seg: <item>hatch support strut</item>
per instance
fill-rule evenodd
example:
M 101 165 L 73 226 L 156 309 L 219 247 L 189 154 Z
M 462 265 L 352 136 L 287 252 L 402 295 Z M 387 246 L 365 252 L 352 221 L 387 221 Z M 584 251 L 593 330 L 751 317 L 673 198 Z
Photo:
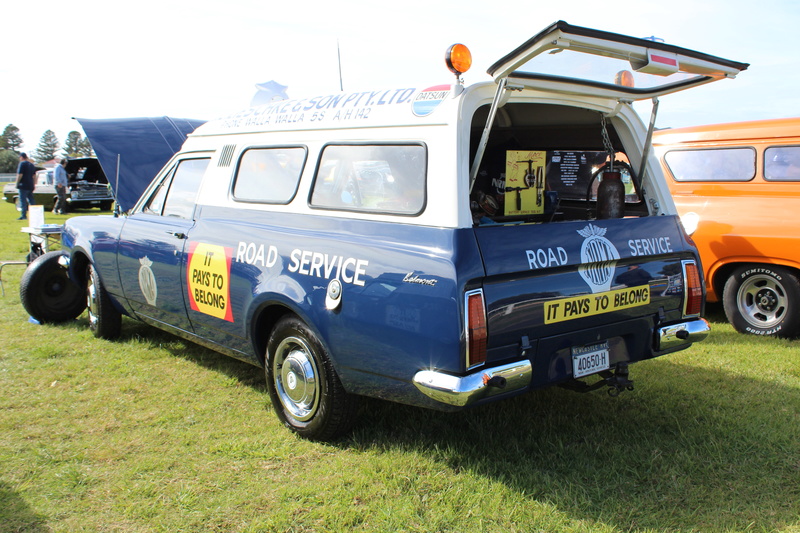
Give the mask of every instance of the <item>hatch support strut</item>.
M 508 78 L 505 77 L 499 80 L 497 90 L 493 100 L 487 120 L 470 171 L 470 180 L 469 193 L 471 194 L 477 175 L 479 166 L 482 160 L 487 145 L 490 132 L 492 126 L 504 92 L 507 86 Z
M 639 170 L 636 174 L 635 179 L 639 182 L 635 184 L 638 191 L 641 191 L 647 166 L 647 161 L 651 147 L 653 134 L 659 105 L 659 101 L 657 97 L 652 97 L 653 105 L 646 138 L 642 153 L 642 158 Z

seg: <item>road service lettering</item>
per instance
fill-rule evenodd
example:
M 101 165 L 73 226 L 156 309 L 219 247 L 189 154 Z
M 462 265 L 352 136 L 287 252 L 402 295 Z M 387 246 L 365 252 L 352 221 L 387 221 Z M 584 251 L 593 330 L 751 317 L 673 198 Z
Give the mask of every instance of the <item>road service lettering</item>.
M 649 285 L 633 287 L 588 295 L 550 301 L 545 304 L 545 324 L 549 324 L 581 318 L 628 308 L 650 304 L 650 294 Z
M 267 249 L 264 244 L 257 245 L 251 242 L 250 243 L 239 241 L 235 261 L 253 265 L 259 265 L 263 267 L 272 267 L 277 263 L 278 257 L 278 250 L 274 245 L 270 245 Z
M 232 249 L 216 245 L 195 242 L 190 244 L 187 272 L 187 284 L 191 309 L 228 321 L 233 322 L 232 310 L 230 304 L 230 272 Z
M 568 262 L 568 256 L 566 250 L 562 247 L 554 248 L 540 248 L 535 250 L 527 249 L 526 253 L 529 269 L 535 269 L 546 268 L 556 266 L 565 266 Z
M 285 267 L 289 273 L 326 279 L 339 279 L 344 283 L 360 286 L 365 286 L 366 270 L 369 264 L 368 260 L 295 248 L 289 253 L 288 262 Z M 269 268 L 275 267 L 280 262 L 279 269 L 283 266 L 282 256 L 276 246 L 239 241 L 234 261 Z
M 346 257 L 307 250 L 294 249 L 290 254 L 290 262 L 287 270 L 293 273 L 327 279 L 340 279 L 345 283 L 364 286 L 366 271 L 369 261 L 350 257 Z
M 632 239 L 627 242 L 630 249 L 631 256 L 640 256 L 673 253 L 673 251 L 669 237 L 656 237 L 654 238 Z

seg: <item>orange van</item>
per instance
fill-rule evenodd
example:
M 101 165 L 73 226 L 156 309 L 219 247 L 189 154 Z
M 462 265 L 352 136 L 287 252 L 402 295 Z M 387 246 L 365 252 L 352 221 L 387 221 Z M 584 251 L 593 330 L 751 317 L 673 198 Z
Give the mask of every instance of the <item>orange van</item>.
M 663 167 L 681 219 L 700 250 L 709 302 L 722 301 L 728 319 L 739 332 L 797 338 L 800 330 L 800 117 L 660 130 L 654 134 L 654 149 Z

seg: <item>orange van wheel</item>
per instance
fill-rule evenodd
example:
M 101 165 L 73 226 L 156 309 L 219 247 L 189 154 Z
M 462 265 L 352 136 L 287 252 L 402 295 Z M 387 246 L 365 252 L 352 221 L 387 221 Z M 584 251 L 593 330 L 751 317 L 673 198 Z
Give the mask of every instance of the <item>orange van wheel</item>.
M 789 338 L 800 336 L 800 281 L 795 273 L 783 267 L 771 265 L 750 264 L 738 268 L 732 272 L 725 285 L 723 295 L 724 310 L 729 321 L 738 332 Z

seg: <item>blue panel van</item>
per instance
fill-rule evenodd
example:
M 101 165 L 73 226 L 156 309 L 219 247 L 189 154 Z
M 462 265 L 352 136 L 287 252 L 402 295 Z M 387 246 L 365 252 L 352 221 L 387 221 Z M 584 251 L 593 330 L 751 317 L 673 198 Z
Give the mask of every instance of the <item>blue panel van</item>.
M 683 349 L 705 338 L 710 328 L 703 318 L 704 284 L 697 251 L 681 225 L 660 168 L 649 147 L 654 120 L 648 129 L 631 106 L 637 100 L 653 100 L 653 118 L 661 95 L 737 75 L 748 65 L 665 44 L 556 22 L 490 67 L 491 80 L 467 86 L 462 81 L 470 52 L 460 44 L 448 51 L 448 65 L 457 78 L 451 83 L 348 92 L 280 101 L 234 113 L 196 128 L 131 209 L 117 216 L 75 217 L 64 224 L 63 253 L 41 257 L 27 271 L 23 299 L 28 311 L 43 322 L 75 317 L 86 308 L 90 328 L 101 338 L 119 335 L 123 314 L 264 368 L 271 402 L 284 425 L 306 438 L 328 440 L 347 432 L 356 419 L 359 397 L 368 396 L 442 410 L 462 409 L 556 384 L 583 391 L 605 388 L 613 394 L 634 388 L 628 365 Z M 584 72 L 584 60 L 600 60 L 599 80 L 560 73 Z

